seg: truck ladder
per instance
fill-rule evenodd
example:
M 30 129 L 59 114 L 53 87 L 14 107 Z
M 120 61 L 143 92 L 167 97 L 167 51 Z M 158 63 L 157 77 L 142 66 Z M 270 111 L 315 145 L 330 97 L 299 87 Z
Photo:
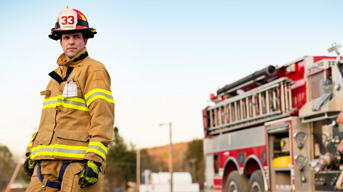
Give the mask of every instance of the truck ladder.
M 242 94 L 225 100 L 212 106 L 207 109 L 210 121 L 210 127 L 206 129 L 210 135 L 213 135 L 258 124 L 271 120 L 287 116 L 296 110 L 292 108 L 292 100 L 291 87 L 292 81 L 287 78 L 281 78 L 251 90 Z

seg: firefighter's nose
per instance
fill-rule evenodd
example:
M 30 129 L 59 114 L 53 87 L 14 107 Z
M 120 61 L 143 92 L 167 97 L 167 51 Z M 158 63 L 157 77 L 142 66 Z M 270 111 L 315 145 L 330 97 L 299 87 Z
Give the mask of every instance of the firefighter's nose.
M 74 44 L 75 40 L 74 42 L 74 38 L 70 38 L 68 43 L 70 44 Z

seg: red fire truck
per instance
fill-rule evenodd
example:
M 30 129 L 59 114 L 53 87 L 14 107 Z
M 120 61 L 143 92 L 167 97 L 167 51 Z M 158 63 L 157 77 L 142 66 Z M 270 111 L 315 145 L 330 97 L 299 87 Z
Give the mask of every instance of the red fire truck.
M 211 94 L 212 105 L 207 107 L 202 111 L 204 128 L 205 188 L 205 192 L 234 191 L 240 192 L 251 191 L 338 191 L 342 188 L 343 173 L 340 177 L 342 166 L 340 170 L 341 154 L 335 150 L 343 137 L 343 125 L 335 123 L 336 118 L 343 109 L 343 59 L 341 62 L 338 50 L 339 46 L 335 45 L 331 49 L 338 53 L 338 57 L 320 56 L 305 56 L 284 65 L 277 67 L 271 65 L 243 78 L 218 89 L 216 94 Z

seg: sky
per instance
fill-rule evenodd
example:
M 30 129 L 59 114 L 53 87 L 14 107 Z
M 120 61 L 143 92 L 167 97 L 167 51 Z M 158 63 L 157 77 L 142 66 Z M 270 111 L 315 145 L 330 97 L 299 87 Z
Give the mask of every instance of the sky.
M 56 61 L 62 50 L 58 41 L 50 40 L 48 36 L 56 21 L 59 13 L 67 6 L 85 13 L 90 26 L 97 29 L 98 34 L 88 41 L 87 47 L 90 57 L 104 63 L 112 79 L 112 91 L 115 102 L 115 124 L 126 141 L 142 148 L 169 144 L 169 128 L 166 123 L 172 122 L 172 142 L 184 142 L 203 138 L 202 109 L 212 104 L 209 100 L 209 95 L 224 86 L 269 65 L 282 65 L 306 55 L 336 55 L 326 51 L 332 43 L 343 44 L 343 0 L 290 0 L 286 1 L 270 0 L 255 1 L 251 0 L 236 1 L 228 0 L 111 0 L 106 1 L 70 0 L 49 1 L 37 0 L 28 1 L 20 0 L 16 1 L 0 0 L 0 43 L 0 72 L 1 98 L 0 117 L 0 144 L 8 146 L 12 153 L 19 157 L 23 156 L 32 133 L 38 130 L 43 99 L 39 92 L 44 90 L 50 78 L 48 73 L 57 68 Z

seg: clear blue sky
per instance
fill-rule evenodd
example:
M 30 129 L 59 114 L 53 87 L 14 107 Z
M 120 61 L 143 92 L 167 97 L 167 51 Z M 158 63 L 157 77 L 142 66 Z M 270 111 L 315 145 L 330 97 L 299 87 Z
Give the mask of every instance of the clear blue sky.
M 104 63 L 112 78 L 112 90 L 116 104 L 116 125 L 126 140 L 140 147 L 147 147 L 168 144 L 168 127 L 161 127 L 157 124 L 173 121 L 173 142 L 181 142 L 203 137 L 202 117 L 201 110 L 209 104 L 209 95 L 221 87 L 270 64 L 281 65 L 305 55 L 329 55 L 326 50 L 334 42 L 343 43 L 343 1 L 323 0 L 256 1 L 252 0 L 242 1 L 220 0 L 182 0 L 164 1 L 160 0 L 102 1 L 45 1 L 41 0 L 27 1 L 0 1 L 0 43 L 1 68 L 0 73 L 1 92 L 0 129 L 0 144 L 6 145 L 17 155 L 23 154 L 31 135 L 38 127 L 43 99 L 38 92 L 44 90 L 49 79 L 48 73 L 57 67 L 56 59 L 62 52 L 59 43 L 48 38 L 48 34 L 55 23 L 59 12 L 67 6 L 77 9 L 85 14 L 91 26 L 97 29 L 98 33 L 94 39 L 89 40 L 87 47 L 91 57 Z

